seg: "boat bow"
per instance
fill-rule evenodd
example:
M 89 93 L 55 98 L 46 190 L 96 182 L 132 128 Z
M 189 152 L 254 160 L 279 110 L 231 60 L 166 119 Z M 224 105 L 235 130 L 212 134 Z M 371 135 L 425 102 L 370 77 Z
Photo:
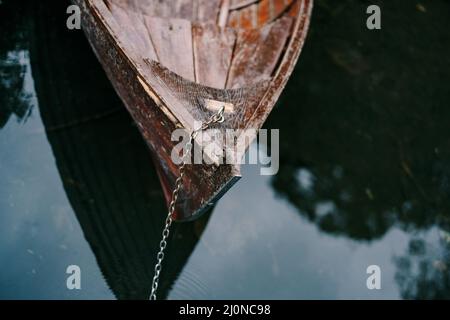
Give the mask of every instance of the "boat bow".
M 225 106 L 225 121 L 216 128 L 223 132 L 227 129 L 259 129 L 275 104 L 291 73 L 301 51 L 308 27 L 312 6 L 312 0 L 179 0 L 167 1 L 145 0 L 73 0 L 83 9 L 83 27 L 91 44 L 113 85 L 137 124 L 152 152 L 168 203 L 178 174 L 178 168 L 171 158 L 172 151 L 177 142 L 170 139 L 175 129 L 182 128 L 189 132 L 193 131 L 199 122 L 204 122 L 221 107 Z M 188 165 L 175 216 L 177 220 L 191 219 L 211 207 L 217 199 L 240 178 L 239 164 L 222 164 L 205 149 L 208 163 Z M 252 139 L 245 139 L 244 151 L 248 147 Z

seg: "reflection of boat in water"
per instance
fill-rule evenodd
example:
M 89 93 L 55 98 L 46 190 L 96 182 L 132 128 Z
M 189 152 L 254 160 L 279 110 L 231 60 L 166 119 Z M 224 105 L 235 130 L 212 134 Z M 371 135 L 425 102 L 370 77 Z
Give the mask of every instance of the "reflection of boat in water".
M 167 201 L 171 202 L 171 194 L 180 171 L 172 161 L 171 154 L 175 143 L 170 139 L 175 128 L 184 128 L 190 132 L 198 128 L 198 122 L 204 122 L 225 105 L 225 122 L 216 126 L 220 129 L 259 129 L 274 106 L 290 75 L 300 54 L 307 33 L 313 0 L 174 0 L 168 1 L 146 0 L 74 0 L 81 9 L 83 28 L 108 76 L 139 128 L 154 155 Z M 174 219 L 187 219 L 205 211 L 240 178 L 239 164 L 222 164 L 206 147 L 203 154 L 216 164 L 187 166 Z M 224 146 L 227 152 L 233 150 L 234 146 Z M 248 148 L 251 139 L 247 139 L 243 147 Z M 194 140 L 201 145 L 200 137 Z
M 70 32 L 65 27 L 64 14 L 67 4 L 61 1 L 59 6 L 46 5 L 46 1 L 39 1 L 35 29 L 31 53 L 32 66 L 41 114 L 65 190 L 86 238 L 92 248 L 104 277 L 118 299 L 148 299 L 153 271 L 154 258 L 159 244 L 161 229 L 166 213 L 164 199 L 149 152 L 131 119 L 125 111 L 99 66 L 81 32 Z M 193 250 L 206 220 L 207 216 L 194 224 L 175 225 L 167 256 L 167 261 L 160 285 L 161 295 L 165 296 Z

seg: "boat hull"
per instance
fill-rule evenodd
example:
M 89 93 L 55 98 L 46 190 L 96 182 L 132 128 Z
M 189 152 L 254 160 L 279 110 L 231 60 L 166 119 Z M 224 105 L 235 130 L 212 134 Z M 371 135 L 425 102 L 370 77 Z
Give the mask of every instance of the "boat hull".
M 192 130 L 192 125 L 174 117 L 173 106 L 166 101 L 162 101 L 154 91 L 151 84 L 142 75 L 149 70 L 160 77 L 168 76 L 169 82 L 183 83 L 194 88 L 199 88 L 198 84 L 186 82 L 157 64 L 144 61 L 140 64 L 124 49 L 116 35 L 120 32 L 120 26 L 116 25 L 115 30 L 111 30 L 111 21 L 107 21 L 110 13 L 103 1 L 84 0 L 72 0 L 82 10 L 82 27 L 96 55 L 111 82 L 130 113 L 151 150 L 156 168 L 168 203 L 170 202 L 175 181 L 179 175 L 179 168 L 171 160 L 171 153 L 177 142 L 171 141 L 172 132 L 181 126 Z M 253 99 L 245 99 L 245 108 L 241 107 L 238 115 L 230 115 L 230 120 L 225 122 L 223 129 L 227 126 L 233 129 L 260 129 L 274 106 L 292 71 L 299 56 L 305 39 L 312 7 L 312 0 L 300 0 L 302 9 L 294 21 L 289 41 L 276 72 L 269 81 L 261 81 L 257 86 L 241 89 L 236 94 L 244 93 Z M 214 165 L 197 164 L 186 166 L 186 172 L 174 216 L 175 220 L 189 220 L 195 218 L 212 207 L 216 201 L 240 178 L 239 165 L 229 164 Z M 207 92 L 211 95 L 225 93 L 212 88 L 200 87 L 199 92 Z M 178 115 L 186 110 L 177 106 Z M 195 106 L 189 111 L 196 113 L 200 116 Z M 154 78 L 151 74 L 147 79 Z
M 173 186 L 178 174 L 178 167 L 171 161 L 171 152 L 176 143 L 170 140 L 172 133 L 177 127 L 172 120 L 148 94 L 145 87 L 137 78 L 138 73 L 135 67 L 121 49 L 93 7 L 90 6 L 88 1 L 80 0 L 73 0 L 80 7 L 82 14 L 82 27 L 96 55 L 112 84 L 137 125 L 145 141 L 151 150 L 154 161 L 166 198 L 170 199 Z M 211 166 L 207 165 L 195 165 L 186 168 L 186 177 L 174 215 L 175 220 L 190 220 L 197 217 L 212 207 L 216 200 L 222 196 L 231 186 L 239 180 L 240 176 L 238 169 L 232 165 Z

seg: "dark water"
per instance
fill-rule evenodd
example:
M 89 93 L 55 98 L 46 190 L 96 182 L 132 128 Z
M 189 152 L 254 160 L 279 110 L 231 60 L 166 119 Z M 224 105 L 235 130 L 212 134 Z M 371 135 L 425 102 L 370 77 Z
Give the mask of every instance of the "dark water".
M 171 299 L 270 298 L 278 299 L 407 298 L 450 298 L 450 108 L 450 5 L 448 1 L 335 1 L 317 0 L 310 33 L 299 63 L 278 105 L 267 122 L 266 128 L 280 128 L 281 162 L 279 174 L 273 177 L 260 176 L 258 167 L 243 167 L 243 178 L 219 203 L 211 214 L 194 223 L 176 224 L 164 267 L 161 294 Z M 4 1 L 0 2 L 0 298 L 75 299 L 145 298 L 148 294 L 155 255 L 165 211 L 163 196 L 147 148 L 104 75 L 81 32 L 65 30 L 65 1 Z M 365 8 L 374 2 L 382 6 L 382 31 L 368 31 L 365 27 Z M 73 264 L 80 266 L 82 273 L 82 290 L 66 289 L 66 267 Z M 368 290 L 366 268 L 375 264 L 382 268 L 381 290 Z

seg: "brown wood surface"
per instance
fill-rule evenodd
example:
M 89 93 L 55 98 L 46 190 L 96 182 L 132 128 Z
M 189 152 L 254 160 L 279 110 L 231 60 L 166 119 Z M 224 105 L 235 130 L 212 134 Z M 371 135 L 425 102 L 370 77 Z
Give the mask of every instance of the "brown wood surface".
M 229 69 L 230 67 L 236 38 L 236 34 L 232 29 L 226 28 L 221 28 L 213 23 L 208 24 L 195 24 L 193 27 L 193 42 L 196 82 L 208 86 L 218 88 L 225 88 Z
M 182 19 L 167 19 L 155 17 L 151 17 L 145 16 L 145 23 L 155 48 L 158 59 L 162 64 L 174 72 L 187 79 L 195 82 L 192 37 L 192 26 L 190 21 Z
M 192 21 L 206 22 L 207 21 L 216 21 L 219 11 L 221 0 L 163 0 L 165 1 L 157 0 L 107 0 L 108 5 L 112 3 L 128 11 L 131 11 L 154 17 L 171 18 L 180 18 Z
M 279 60 L 287 39 L 290 34 L 292 18 L 284 17 L 271 24 L 267 25 L 260 29 L 245 30 L 239 34 L 232 64 L 230 69 L 230 73 L 227 85 L 228 88 L 237 88 L 264 80 L 269 79 Z
M 113 3 L 112 2 L 109 6 L 113 15 L 117 20 L 118 24 L 124 29 L 126 35 L 127 35 L 130 46 L 134 46 L 138 49 L 141 56 L 148 59 L 157 60 L 157 56 L 149 35 L 145 26 L 143 22 L 143 17 L 139 14 L 132 11 L 126 11 L 121 7 Z
M 234 28 L 243 29 L 249 29 L 261 27 L 277 19 L 287 11 L 293 3 L 299 0 L 261 0 L 257 1 L 241 0 L 233 0 L 230 6 L 230 16 L 228 21 L 228 25 Z
M 261 1 L 262 0 L 231 0 L 230 8 L 231 10 L 235 10 L 240 9 L 247 6 Z
M 197 16 L 195 20 L 201 22 L 217 22 L 218 17 L 220 8 L 221 0 L 197 0 Z

